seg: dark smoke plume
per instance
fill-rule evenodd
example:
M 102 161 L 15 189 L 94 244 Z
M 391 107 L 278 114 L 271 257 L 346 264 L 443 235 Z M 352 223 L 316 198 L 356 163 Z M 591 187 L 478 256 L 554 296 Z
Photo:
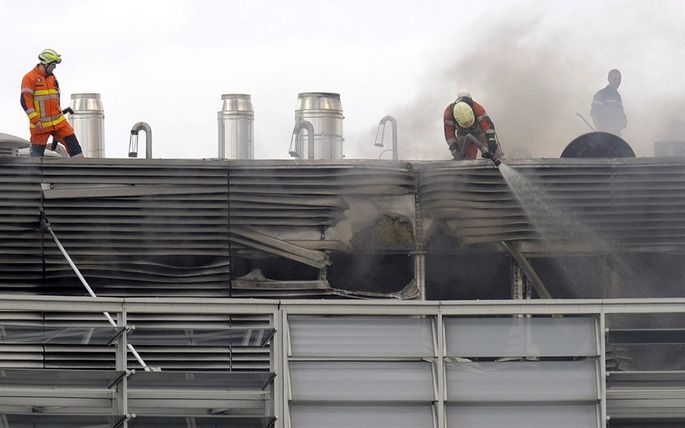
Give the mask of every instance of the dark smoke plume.
M 472 30 L 458 34 L 470 34 L 467 39 L 454 36 L 452 50 L 447 39 L 446 54 L 429 65 L 420 96 L 408 105 L 402 106 L 392 113 L 398 120 L 402 159 L 450 159 L 444 140 L 441 120 L 443 109 L 455 99 L 458 89 L 467 88 L 486 109 L 494 121 L 506 153 L 519 145 L 527 147 L 534 157 L 559 157 L 565 146 L 578 136 L 591 130 L 576 114 L 580 113 L 590 122 L 590 106 L 593 94 L 607 84 L 606 76 L 609 69 L 618 68 L 623 72 L 623 82 L 620 88 L 628 118 L 628 127 L 622 135 L 639 156 L 653 156 L 654 141 L 668 139 L 672 122 L 685 120 L 685 74 L 681 72 L 685 62 L 679 46 L 685 37 L 685 27 L 668 16 L 685 12 L 683 4 L 660 2 L 659 13 L 654 16 L 654 7 L 637 2 L 612 2 L 593 6 L 594 10 L 583 11 L 574 8 L 571 16 L 544 14 L 522 18 L 523 11 L 512 9 L 488 17 L 487 22 L 460 23 Z M 364 139 L 373 141 L 374 129 Z

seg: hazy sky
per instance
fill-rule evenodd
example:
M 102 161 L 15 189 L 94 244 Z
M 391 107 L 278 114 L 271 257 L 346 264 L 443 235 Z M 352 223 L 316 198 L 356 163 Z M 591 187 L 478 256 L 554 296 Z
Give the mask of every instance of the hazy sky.
M 294 121 L 294 109 L 299 91 L 340 92 L 344 111 L 345 158 L 377 158 L 382 150 L 372 145 L 379 119 L 388 114 L 398 117 L 401 159 L 446 159 L 450 157 L 442 135 L 441 110 L 455 98 L 457 89 L 465 87 L 485 106 L 495 123 L 506 151 L 522 144 L 538 156 L 557 157 L 573 138 L 589 130 L 575 113 L 588 117 L 592 93 L 606 85 L 606 72 L 613 67 L 623 71 L 622 94 L 629 124 L 623 136 L 641 156 L 652 156 L 654 141 L 667 139 L 671 121 L 685 119 L 685 1 L 356 1 L 297 0 L 293 1 L 152 1 L 0 0 L 1 65 L 0 70 L 0 132 L 28 138 L 27 120 L 19 104 L 20 78 L 35 65 L 38 51 L 49 46 L 64 57 L 56 72 L 62 91 L 62 106 L 68 105 L 71 93 L 100 92 L 106 113 L 106 156 L 123 158 L 127 154 L 130 126 L 139 121 L 147 121 L 153 128 L 155 158 L 205 158 L 217 156 L 217 114 L 222 93 L 251 93 L 255 116 L 255 154 L 257 158 L 286 158 Z

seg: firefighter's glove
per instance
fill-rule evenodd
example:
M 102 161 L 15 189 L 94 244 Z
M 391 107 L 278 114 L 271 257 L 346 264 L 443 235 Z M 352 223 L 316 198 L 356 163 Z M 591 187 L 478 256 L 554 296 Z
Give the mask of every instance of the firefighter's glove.
M 491 152 L 488 151 L 482 154 L 483 159 L 484 158 L 489 159 L 498 167 L 500 165 L 501 161 Z

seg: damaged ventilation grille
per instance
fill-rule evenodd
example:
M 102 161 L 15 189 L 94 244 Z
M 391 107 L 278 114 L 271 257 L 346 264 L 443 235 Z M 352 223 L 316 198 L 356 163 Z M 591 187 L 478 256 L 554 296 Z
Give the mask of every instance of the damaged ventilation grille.
M 230 283 L 232 296 L 260 295 L 261 290 L 245 281 L 230 281 L 230 255 L 259 253 L 284 257 L 316 267 L 326 265 L 322 251 L 300 247 L 274 237 L 276 231 L 286 231 L 295 238 L 301 232 L 319 234 L 344 219 L 348 205 L 344 198 L 357 196 L 380 197 L 415 193 L 415 175 L 406 164 L 366 162 L 325 163 L 261 162 L 192 161 L 87 159 L 81 161 L 17 159 L 5 164 L 0 171 L 0 190 L 4 196 L 0 202 L 0 279 L 5 291 L 84 295 L 84 290 L 48 233 L 40 231 L 41 210 L 55 233 L 98 296 L 139 295 L 168 296 L 228 296 Z M 304 291 L 300 283 L 296 295 L 324 294 L 332 291 L 316 287 Z M 290 295 L 285 283 L 268 294 L 273 297 Z
M 540 211 L 545 232 L 544 241 L 530 221 L 520 202 L 511 191 L 498 170 L 489 166 L 476 166 L 472 163 L 436 163 L 420 165 L 420 196 L 424 216 L 447 224 L 443 230 L 466 244 L 495 244 L 501 241 L 520 241 L 524 252 L 550 253 L 556 251 L 602 251 L 598 248 L 585 247 L 573 237 L 592 235 L 603 242 L 632 251 L 685 251 L 685 217 L 681 214 L 685 206 L 685 161 L 677 159 L 647 159 L 542 159 L 510 162 L 511 167 L 531 183 L 525 197 L 535 202 L 548 202 L 552 205 Z M 545 196 L 534 193 L 543 191 Z M 585 245 L 592 245 L 591 238 Z

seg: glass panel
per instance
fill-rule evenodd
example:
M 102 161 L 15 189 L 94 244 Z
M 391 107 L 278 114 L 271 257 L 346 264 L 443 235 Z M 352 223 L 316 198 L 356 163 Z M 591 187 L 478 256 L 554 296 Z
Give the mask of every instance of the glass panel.
M 431 319 L 414 317 L 365 317 L 347 316 L 325 317 L 301 316 L 289 316 L 292 355 L 298 357 L 429 357 L 434 356 Z
M 607 334 L 607 339 L 609 343 L 616 344 L 632 344 L 637 345 L 660 344 L 685 344 L 685 329 L 670 329 L 664 328 L 662 329 L 612 329 Z
M 63 327 L 32 325 L 6 325 L 0 326 L 0 343 L 13 344 L 42 344 L 65 345 L 107 345 L 124 329 L 112 327 Z
M 557 356 L 597 356 L 599 352 L 597 345 L 595 319 L 590 317 L 540 318 L 515 317 L 497 318 L 465 318 L 451 317 L 445 319 L 448 355 L 456 357 L 524 357 Z
M 530 401 L 590 401 L 599 399 L 597 388 L 598 380 L 596 359 L 581 361 L 506 362 L 456 363 L 446 364 L 447 376 L 448 400 L 461 402 Z
M 448 428 L 551 428 L 581 428 L 598 427 L 598 410 L 596 405 L 570 405 L 566 406 L 544 405 L 514 405 L 510 406 L 449 406 L 447 410 Z
M 274 377 L 274 373 L 266 372 L 172 372 L 168 371 L 162 372 L 143 372 L 137 371 L 133 376 L 129 377 L 128 384 L 129 388 L 133 389 L 156 388 L 169 388 L 173 389 L 186 388 L 219 389 L 229 390 L 234 389 L 254 389 L 261 390 L 270 384 Z
M 662 388 L 674 388 L 685 389 L 685 372 L 681 371 L 666 371 L 660 372 L 656 371 L 642 372 L 620 371 L 607 372 L 607 384 L 611 387 L 620 387 L 631 388 L 640 387 L 649 389 Z
M 431 364 L 424 362 L 290 362 L 290 369 L 293 400 L 316 401 L 434 401 L 434 394 Z
M 420 428 L 433 426 L 433 415 L 432 406 L 404 405 L 396 406 L 317 406 L 291 405 L 291 416 L 292 426 L 298 428 L 348 428 L 352 427 L 359 428 L 398 428 L 402 427 Z
M 0 369 L 0 386 L 4 387 L 25 386 L 67 387 L 71 386 L 87 388 L 91 387 L 98 388 L 108 388 L 123 372 L 100 370 L 61 370 L 39 369 Z
M 128 334 L 130 344 L 137 345 L 186 346 L 248 346 L 265 347 L 275 332 L 275 329 L 235 329 L 229 328 L 203 329 L 152 328 L 140 327 Z

